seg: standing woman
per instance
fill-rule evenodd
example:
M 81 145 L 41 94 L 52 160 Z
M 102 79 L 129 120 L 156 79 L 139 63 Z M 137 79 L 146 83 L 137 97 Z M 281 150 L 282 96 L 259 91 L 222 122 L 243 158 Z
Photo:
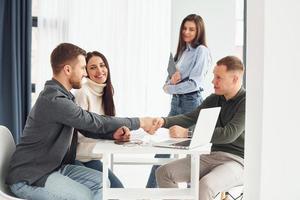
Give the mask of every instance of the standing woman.
M 102 115 L 115 116 L 115 108 L 113 96 L 113 87 L 111 81 L 109 66 L 107 60 L 105 56 L 99 52 L 95 51 L 87 53 L 86 59 L 87 67 L 86 65 L 87 75 L 86 82 L 82 84 L 82 88 L 75 92 L 75 99 L 78 105 L 80 105 L 83 109 Z M 97 141 L 93 139 L 85 137 L 79 133 L 78 136 L 78 141 L 76 159 L 76 164 L 82 165 L 102 172 L 102 167 L 101 156 L 92 153 L 92 149 L 93 149 Z M 111 188 L 122 188 L 123 186 L 119 179 L 115 176 L 111 170 L 109 170 L 109 179 L 111 183 Z
M 163 88 L 165 92 L 172 95 L 171 109 L 169 115 L 170 116 L 187 113 L 192 111 L 202 103 L 203 99 L 202 93 L 204 89 L 204 85 L 205 77 L 209 68 L 211 65 L 211 58 L 209 49 L 207 48 L 205 30 L 204 22 L 201 16 L 195 14 L 191 14 L 184 18 L 181 24 L 179 38 L 176 55 L 175 54 L 174 60 L 176 64 L 176 73 L 168 75 L 167 80 Z
M 169 116 L 184 114 L 192 111 L 198 107 L 202 103 L 203 99 L 202 93 L 204 89 L 205 77 L 211 64 L 211 57 L 209 49 L 207 48 L 205 30 L 204 22 L 201 16 L 195 14 L 191 14 L 186 17 L 183 20 L 180 27 L 179 40 L 176 54 L 174 58 L 175 64 L 175 69 L 169 69 L 173 66 L 168 66 L 168 76 L 165 84 L 163 88 L 166 93 L 172 95 L 171 108 Z M 155 172 L 159 165 L 153 165 L 146 187 L 149 188 L 157 188 Z M 155 158 L 169 158 L 170 154 L 156 154 Z M 179 135 L 175 137 L 188 137 L 185 135 Z

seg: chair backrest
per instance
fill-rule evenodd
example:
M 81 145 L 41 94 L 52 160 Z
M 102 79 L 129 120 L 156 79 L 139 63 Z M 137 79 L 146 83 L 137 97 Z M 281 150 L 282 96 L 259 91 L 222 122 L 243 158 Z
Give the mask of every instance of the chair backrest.
M 18 199 L 11 196 L 10 197 L 11 193 L 10 191 L 5 183 L 5 179 L 7 172 L 8 167 L 11 157 L 14 152 L 16 148 L 14 140 L 11 133 L 6 127 L 2 126 L 0 126 L 0 199 Z

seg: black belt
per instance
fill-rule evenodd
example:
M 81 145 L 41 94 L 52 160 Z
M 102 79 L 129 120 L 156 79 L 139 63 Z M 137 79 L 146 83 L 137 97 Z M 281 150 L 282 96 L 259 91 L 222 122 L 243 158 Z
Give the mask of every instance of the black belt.
M 195 94 L 201 91 L 195 91 L 193 92 L 182 94 L 173 94 L 173 96 L 178 97 L 191 95 Z

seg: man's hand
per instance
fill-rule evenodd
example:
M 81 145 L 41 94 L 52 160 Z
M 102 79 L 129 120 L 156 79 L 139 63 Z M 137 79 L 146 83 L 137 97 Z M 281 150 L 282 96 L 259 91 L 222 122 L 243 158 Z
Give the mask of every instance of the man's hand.
M 169 133 L 170 137 L 175 138 L 184 138 L 188 137 L 188 129 L 182 127 L 177 125 L 173 126 L 169 128 Z
M 143 117 L 145 118 L 140 118 L 140 127 L 144 129 L 144 131 L 145 131 L 150 134 L 154 134 L 158 128 L 159 128 L 163 125 L 164 121 L 162 118 L 157 118 Z
M 154 118 L 153 120 L 153 124 L 156 129 L 157 131 L 157 129 L 162 127 L 164 124 L 164 119 L 162 118 L 156 117 L 158 118 Z
M 177 71 L 172 75 L 171 80 L 171 84 L 176 85 L 177 83 L 181 81 L 181 76 L 179 71 Z
M 130 136 L 130 130 L 125 126 L 121 126 L 123 127 L 118 128 L 113 135 L 113 138 L 116 140 L 129 140 Z

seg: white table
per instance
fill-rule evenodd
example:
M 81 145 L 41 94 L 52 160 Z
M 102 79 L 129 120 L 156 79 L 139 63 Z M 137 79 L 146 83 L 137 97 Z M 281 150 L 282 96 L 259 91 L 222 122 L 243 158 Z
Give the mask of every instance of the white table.
M 127 146 L 114 144 L 114 141 L 110 140 L 100 140 L 93 149 L 93 153 L 98 153 L 103 155 L 103 197 L 104 200 L 109 199 L 194 199 L 198 200 L 199 174 L 200 165 L 199 160 L 199 156 L 204 153 L 208 153 L 210 145 L 189 150 L 165 148 L 153 147 L 151 141 L 147 144 L 132 146 Z M 109 188 L 107 184 L 104 183 L 108 183 L 108 168 L 110 163 L 110 159 L 113 154 L 191 154 L 191 188 L 146 188 Z M 129 174 L 127 178 L 133 178 L 135 174 Z

